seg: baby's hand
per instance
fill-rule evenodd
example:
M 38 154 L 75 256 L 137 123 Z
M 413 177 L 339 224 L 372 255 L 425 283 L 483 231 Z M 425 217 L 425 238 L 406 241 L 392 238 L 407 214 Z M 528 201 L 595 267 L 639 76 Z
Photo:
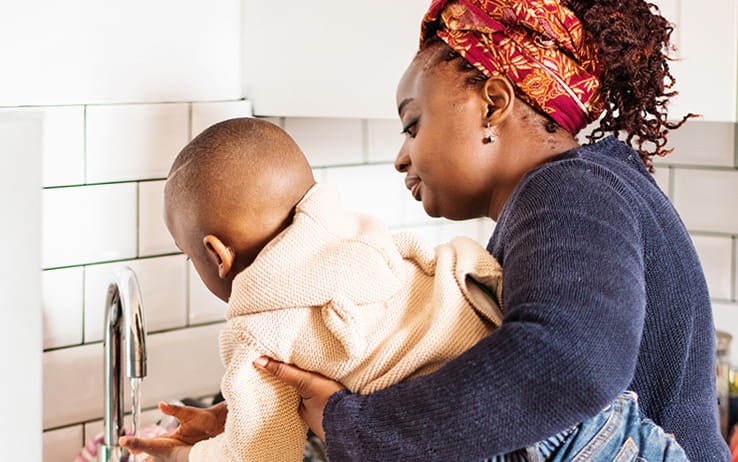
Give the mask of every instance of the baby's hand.
M 166 403 L 159 403 L 159 409 L 165 414 L 175 417 L 179 422 L 179 426 L 174 432 L 149 439 L 124 436 L 120 438 L 119 444 L 134 453 L 145 453 L 151 456 L 143 461 L 158 462 L 187 462 L 188 457 L 191 446 L 200 441 L 214 437 L 223 432 L 227 415 L 227 407 L 225 401 L 206 409 L 192 407 L 171 405 Z
M 162 436 L 150 439 L 138 438 L 126 436 L 120 438 L 119 443 L 133 454 L 145 453 L 149 455 L 141 462 L 188 462 L 191 445 L 187 445 L 175 439 L 166 436 Z

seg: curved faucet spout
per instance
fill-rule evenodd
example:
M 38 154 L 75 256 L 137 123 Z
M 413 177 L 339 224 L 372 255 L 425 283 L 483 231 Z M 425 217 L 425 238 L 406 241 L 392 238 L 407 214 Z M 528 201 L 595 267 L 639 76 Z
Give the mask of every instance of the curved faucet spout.
M 123 406 L 124 400 L 122 395 L 123 387 L 122 360 L 126 365 L 126 377 L 131 378 L 142 378 L 146 376 L 146 334 L 141 293 L 135 273 L 128 267 L 121 267 L 114 272 L 108 288 L 105 309 L 104 342 L 105 403 L 105 424 L 104 445 L 100 452 L 100 461 L 119 461 L 122 453 L 118 440 L 122 433 L 124 413 Z M 121 351 L 123 337 L 125 341 L 125 351 Z

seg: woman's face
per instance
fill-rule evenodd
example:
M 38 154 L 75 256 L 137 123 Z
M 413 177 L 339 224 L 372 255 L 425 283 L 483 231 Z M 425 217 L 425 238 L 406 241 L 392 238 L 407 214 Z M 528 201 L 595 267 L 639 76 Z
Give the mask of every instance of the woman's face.
M 464 85 L 467 75 L 458 70 L 458 62 L 442 62 L 432 67 L 427 66 L 427 59 L 421 55 L 413 61 L 400 82 L 397 93 L 397 103 L 405 139 L 395 162 L 396 170 L 406 174 L 406 185 L 415 199 L 422 202 L 426 213 L 431 216 L 459 220 L 489 215 L 490 201 L 494 185 L 495 150 L 492 143 L 484 143 L 485 136 L 492 134 L 487 126 L 488 101 L 484 97 L 484 90 Z M 432 55 L 434 51 L 428 50 L 424 52 Z

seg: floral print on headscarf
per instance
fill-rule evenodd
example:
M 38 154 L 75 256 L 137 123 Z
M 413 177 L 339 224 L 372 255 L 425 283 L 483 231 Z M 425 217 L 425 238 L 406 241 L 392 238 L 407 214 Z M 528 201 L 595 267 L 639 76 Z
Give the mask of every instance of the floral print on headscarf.
M 598 50 L 578 18 L 557 0 L 434 0 L 423 21 L 420 45 L 435 34 L 487 76 L 504 75 L 516 86 L 518 96 L 537 109 L 547 114 L 566 130 L 574 134 L 599 117 L 603 110 L 600 88 L 601 67 L 598 61 Z

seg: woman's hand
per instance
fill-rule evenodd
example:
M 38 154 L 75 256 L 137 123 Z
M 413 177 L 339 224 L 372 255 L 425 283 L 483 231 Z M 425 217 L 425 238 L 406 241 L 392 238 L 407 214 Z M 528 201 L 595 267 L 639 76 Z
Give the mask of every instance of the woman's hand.
M 286 384 L 295 388 L 301 397 L 301 402 L 299 410 L 299 414 L 313 432 L 325 442 L 325 433 L 322 425 L 323 411 L 329 399 L 335 392 L 345 389 L 343 385 L 317 373 L 305 371 L 292 365 L 284 363 L 262 356 L 253 363 L 255 367 L 273 376 Z
M 119 444 L 135 454 L 143 452 L 149 455 L 144 461 L 151 462 L 187 462 L 190 449 L 195 443 L 218 435 L 223 432 L 227 415 L 227 407 L 224 401 L 209 408 L 205 409 L 186 406 L 178 406 L 165 403 L 159 403 L 159 408 L 163 413 L 174 417 L 179 421 L 179 425 L 174 432 L 149 439 L 126 436 L 120 438 Z

